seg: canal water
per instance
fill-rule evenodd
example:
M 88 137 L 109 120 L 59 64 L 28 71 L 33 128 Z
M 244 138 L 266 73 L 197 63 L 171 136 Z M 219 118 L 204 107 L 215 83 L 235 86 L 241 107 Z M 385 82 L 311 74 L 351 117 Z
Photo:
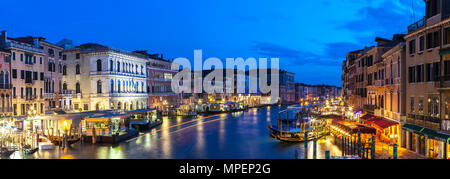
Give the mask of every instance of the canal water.
M 89 159 L 93 158 L 104 159 L 154 159 L 259 159 L 294 159 L 297 152 L 299 158 L 304 158 L 304 154 L 305 148 L 303 143 L 284 143 L 270 137 L 268 126 L 271 123 L 276 123 L 276 119 L 279 111 L 288 108 L 285 106 L 269 106 L 260 108 L 252 108 L 247 111 L 207 116 L 189 117 L 191 118 L 183 117 L 165 118 L 162 125 L 148 132 L 141 133 L 139 137 L 126 141 L 114 146 L 98 144 L 74 144 L 70 149 L 41 150 L 30 156 L 21 156 L 20 151 L 13 154 L 10 158 L 28 158 L 51 159 L 57 158 L 74 159 Z M 330 150 L 332 156 L 340 156 L 340 151 L 329 139 L 325 138 L 318 141 L 317 154 L 317 158 L 324 158 L 324 154 L 325 150 Z M 307 158 L 313 158 L 313 143 L 309 142 L 307 155 L 309 154 Z

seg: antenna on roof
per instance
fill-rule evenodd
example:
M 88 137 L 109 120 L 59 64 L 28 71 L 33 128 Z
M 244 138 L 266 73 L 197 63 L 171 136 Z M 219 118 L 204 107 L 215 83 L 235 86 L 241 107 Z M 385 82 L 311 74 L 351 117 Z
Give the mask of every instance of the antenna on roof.
M 412 23 L 415 23 L 416 22 L 415 17 L 414 1 L 415 0 L 411 0 L 412 12 L 412 18 L 411 16 L 412 20 Z

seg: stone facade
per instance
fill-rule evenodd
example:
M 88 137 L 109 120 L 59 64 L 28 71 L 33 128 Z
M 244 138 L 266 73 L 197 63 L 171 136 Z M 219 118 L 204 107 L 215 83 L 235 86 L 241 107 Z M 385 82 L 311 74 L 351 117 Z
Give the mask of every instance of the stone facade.
M 179 71 L 171 70 L 171 62 L 163 58 L 163 55 L 159 56 L 158 54 L 149 54 L 145 51 L 134 51 L 146 56 L 148 60 L 146 67 L 147 73 L 148 74 L 147 83 L 148 100 L 147 105 L 148 108 L 156 108 L 164 111 L 172 107 L 179 105 L 179 95 L 173 92 L 171 87 L 172 77 Z
M 7 37 L 6 31 L 3 30 L 0 41 L 1 41 L 0 45 L 11 52 L 11 61 L 10 65 L 11 71 L 12 97 L 12 110 L 14 116 L 30 116 L 44 114 L 46 110 L 43 90 L 44 88 L 44 63 L 43 65 L 45 54 L 43 49 L 38 42 L 44 38 L 38 37 L 12 38 Z
M 65 50 L 64 53 L 67 59 L 67 74 L 63 76 L 63 90 L 73 91 L 73 102 L 74 110 L 84 111 L 99 110 L 130 110 L 146 108 L 148 99 L 147 90 L 147 77 L 146 64 L 148 61 L 146 57 L 135 53 L 118 50 L 96 44 L 84 44 L 74 48 Z
M 405 43 L 401 43 L 396 46 L 381 56 L 384 60 L 386 72 L 386 80 L 385 89 L 386 99 L 386 103 L 383 116 L 385 117 L 399 122 L 406 117 L 406 105 L 401 101 L 406 101 L 406 58 Z
M 0 105 L 0 116 L 12 116 L 11 90 L 10 65 L 11 56 L 9 51 L 5 50 L 4 50 L 0 48 L 0 96 L 1 100 Z

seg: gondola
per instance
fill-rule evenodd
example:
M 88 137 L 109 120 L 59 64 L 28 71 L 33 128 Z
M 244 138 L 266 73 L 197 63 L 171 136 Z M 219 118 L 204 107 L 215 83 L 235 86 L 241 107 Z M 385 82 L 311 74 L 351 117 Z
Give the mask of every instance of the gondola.
M 26 146 L 23 148 L 22 149 L 23 154 L 28 155 L 30 155 L 38 151 L 39 148 L 31 148 L 31 146 Z
M 8 158 L 16 151 L 14 150 L 9 150 L 6 148 L 2 148 L 0 151 L 1 154 L 1 158 Z
M 52 141 L 53 144 L 60 146 L 62 146 L 62 139 L 60 136 L 60 138 L 53 140 Z M 66 139 L 68 140 L 67 142 L 69 146 L 79 141 L 80 139 L 81 138 L 78 138 L 74 139 Z

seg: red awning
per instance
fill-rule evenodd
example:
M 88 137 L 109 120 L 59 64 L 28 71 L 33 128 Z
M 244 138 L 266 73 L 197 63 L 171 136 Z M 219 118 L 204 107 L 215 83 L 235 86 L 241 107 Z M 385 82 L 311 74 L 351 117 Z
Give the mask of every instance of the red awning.
M 379 117 L 375 117 L 368 120 L 362 121 L 365 123 L 372 125 L 377 128 L 381 129 L 382 130 L 389 127 L 394 125 L 398 125 L 400 123 L 393 121 L 383 118 Z

